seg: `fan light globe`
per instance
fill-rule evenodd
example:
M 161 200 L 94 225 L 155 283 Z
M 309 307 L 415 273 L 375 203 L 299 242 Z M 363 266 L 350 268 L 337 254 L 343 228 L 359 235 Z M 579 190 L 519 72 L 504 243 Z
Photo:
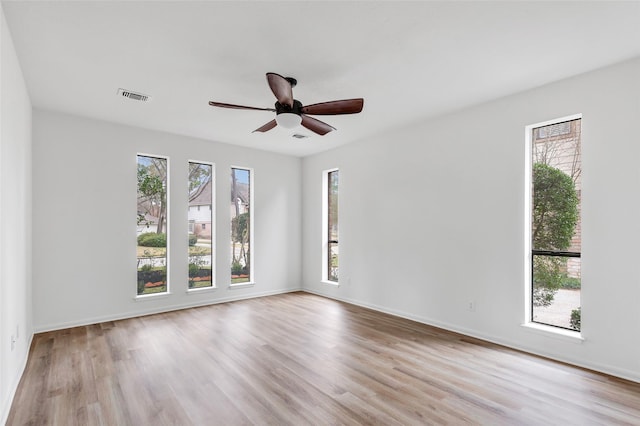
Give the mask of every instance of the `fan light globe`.
M 276 116 L 276 121 L 279 126 L 290 129 L 299 126 L 302 120 L 300 116 L 296 114 L 292 113 L 281 113 Z

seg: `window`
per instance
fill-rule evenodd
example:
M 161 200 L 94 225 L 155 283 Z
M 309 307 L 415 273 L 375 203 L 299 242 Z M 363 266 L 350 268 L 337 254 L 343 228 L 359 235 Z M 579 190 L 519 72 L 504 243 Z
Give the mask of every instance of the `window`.
M 158 293 L 166 293 L 168 289 L 167 272 L 168 246 L 167 242 L 168 212 L 167 206 L 168 194 L 168 158 L 145 155 L 137 155 L 137 162 L 137 296 Z
M 242 168 L 231 168 L 231 191 L 230 195 L 231 227 L 231 285 L 238 284 L 247 283 L 252 281 L 252 201 L 252 175 L 251 170 Z
M 212 232 L 213 217 L 211 207 L 214 199 L 213 194 L 213 164 L 199 162 L 189 162 L 188 193 L 188 210 L 189 236 L 188 257 L 189 261 L 188 270 L 188 289 L 209 288 L 214 286 L 213 273 L 213 246 L 214 236 Z M 206 206 L 206 209 L 201 209 L 200 206 Z
M 530 298 L 529 305 L 531 322 L 553 326 L 580 332 L 581 246 L 581 225 L 580 216 L 581 192 L 581 119 L 574 117 L 570 118 L 528 127 L 531 152 L 530 188 L 531 192 L 529 209 L 531 257 Z
M 339 253 L 338 238 L 339 234 L 338 223 L 338 204 L 339 182 L 339 171 L 336 169 L 324 171 L 323 194 L 323 253 L 323 281 L 327 281 L 338 284 L 339 258 Z

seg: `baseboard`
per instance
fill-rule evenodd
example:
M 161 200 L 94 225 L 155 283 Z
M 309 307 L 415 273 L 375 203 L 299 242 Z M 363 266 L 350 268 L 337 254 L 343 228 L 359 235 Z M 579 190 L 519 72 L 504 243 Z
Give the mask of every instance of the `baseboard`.
M 211 300 L 164 306 L 158 308 L 144 309 L 139 311 L 87 318 L 81 320 L 42 325 L 37 325 L 34 327 L 35 333 L 39 333 L 89 325 L 96 324 L 104 322 L 121 320 L 162 313 L 204 306 L 262 297 L 288 293 L 302 290 L 300 287 L 283 289 L 247 294 L 240 296 L 234 296 L 215 299 Z
M 30 337 L 27 344 L 27 350 L 18 374 L 16 376 L 14 382 L 10 388 L 9 392 L 6 399 L 2 404 L 2 410 L 0 413 L 0 425 L 6 425 L 12 404 L 23 374 L 26 368 L 29 358 L 30 350 L 33 339 L 34 333 L 31 333 Z
M 640 383 L 640 375 L 636 372 L 596 363 L 587 363 L 582 360 L 565 357 L 543 351 L 536 348 L 524 346 L 489 334 L 480 333 L 475 330 L 467 329 L 443 322 L 380 306 L 348 298 L 334 296 L 308 289 L 301 289 L 305 292 L 332 299 L 373 310 L 420 323 L 467 336 L 538 356 L 568 364 L 581 368 L 616 377 L 638 383 Z

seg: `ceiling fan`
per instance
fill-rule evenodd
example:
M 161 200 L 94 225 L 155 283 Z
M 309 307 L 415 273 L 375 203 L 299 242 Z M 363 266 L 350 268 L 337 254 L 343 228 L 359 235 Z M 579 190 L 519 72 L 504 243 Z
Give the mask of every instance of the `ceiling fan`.
M 263 108 L 246 106 L 210 101 L 208 105 L 219 107 L 235 109 L 260 110 L 276 112 L 276 118 L 257 129 L 253 132 L 266 132 L 279 125 L 286 128 L 294 128 L 300 124 L 310 130 L 320 135 L 324 135 L 335 128 L 308 115 L 337 115 L 358 113 L 362 111 L 364 100 L 359 98 L 324 102 L 305 106 L 299 101 L 293 98 L 292 88 L 296 86 L 297 80 L 291 77 L 284 77 L 276 73 L 268 72 L 266 76 L 268 84 L 276 98 L 275 108 Z

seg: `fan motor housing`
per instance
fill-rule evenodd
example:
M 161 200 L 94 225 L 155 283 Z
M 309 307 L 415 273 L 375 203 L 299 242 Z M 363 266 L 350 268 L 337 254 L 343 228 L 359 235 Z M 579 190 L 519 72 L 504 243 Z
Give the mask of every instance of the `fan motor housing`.
M 288 105 L 283 105 L 278 102 L 275 103 L 276 114 L 287 113 L 293 113 L 299 115 L 303 114 L 302 113 L 302 109 L 303 105 L 300 101 L 294 99 L 293 107 L 289 107 Z

